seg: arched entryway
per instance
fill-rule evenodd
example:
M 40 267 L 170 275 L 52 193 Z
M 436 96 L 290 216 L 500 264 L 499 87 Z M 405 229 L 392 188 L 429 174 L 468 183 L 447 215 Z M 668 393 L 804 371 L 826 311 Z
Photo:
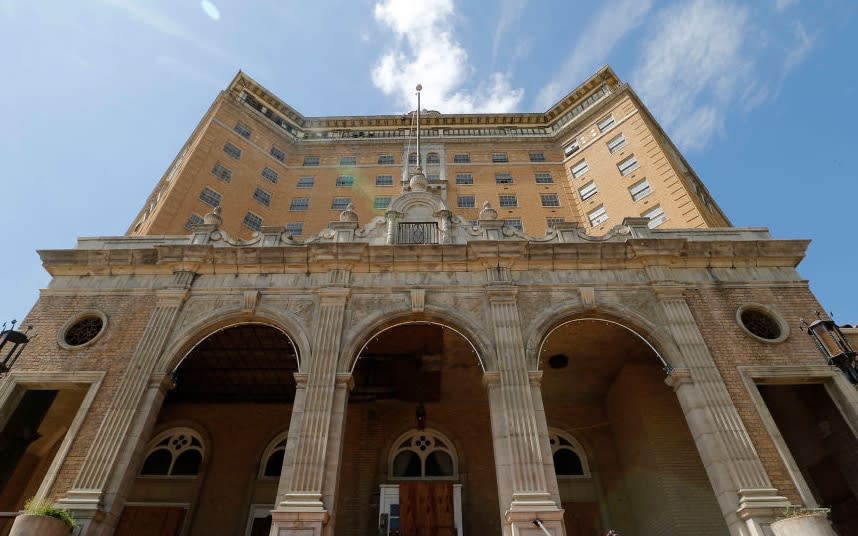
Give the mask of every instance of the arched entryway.
M 483 373 L 480 358 L 471 343 L 458 331 L 441 323 L 423 319 L 410 319 L 376 328 L 359 351 L 353 366 L 354 387 L 349 399 L 341 460 L 335 531 L 338 536 L 377 534 L 450 534 L 499 534 L 501 530 L 488 398 L 482 383 Z M 419 516 L 415 513 L 419 504 L 424 508 Z
M 606 318 L 572 318 L 555 325 L 545 337 L 539 353 L 539 368 L 543 370 L 542 393 L 547 422 L 550 429 L 560 499 L 564 509 L 567 535 L 601 534 L 612 528 L 623 534 L 724 534 L 728 532 L 684 416 L 671 388 L 664 384 L 666 363 L 649 341 L 621 319 Z M 558 462 L 558 446 L 567 451 Z
M 269 512 L 273 508 L 295 392 L 294 374 L 298 369 L 298 355 L 290 338 L 280 330 L 265 324 L 249 323 L 227 327 L 205 337 L 183 358 L 173 373 L 174 388 L 168 392 L 159 413 L 132 486 L 116 532 L 119 536 L 154 534 L 185 536 L 216 534 L 267 534 L 271 523 Z

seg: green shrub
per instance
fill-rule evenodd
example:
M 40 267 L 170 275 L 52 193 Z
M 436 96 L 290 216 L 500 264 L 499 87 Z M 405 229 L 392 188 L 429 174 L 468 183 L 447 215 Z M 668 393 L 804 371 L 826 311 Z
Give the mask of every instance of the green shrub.
M 59 508 L 55 506 L 50 502 L 45 500 L 38 500 L 32 498 L 27 500 L 24 506 L 24 513 L 32 515 L 37 515 L 53 517 L 62 521 L 68 526 L 70 532 L 79 526 L 78 523 L 66 509 Z

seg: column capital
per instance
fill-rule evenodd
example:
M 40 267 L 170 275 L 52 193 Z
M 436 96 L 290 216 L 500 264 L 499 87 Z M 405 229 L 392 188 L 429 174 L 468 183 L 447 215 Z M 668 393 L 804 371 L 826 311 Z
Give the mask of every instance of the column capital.
M 188 298 L 190 293 L 187 288 L 163 288 L 155 290 L 155 295 L 157 299 L 157 306 L 164 307 L 179 307 Z
M 309 374 L 305 372 L 294 372 L 293 377 L 296 383 L 296 387 L 300 389 L 301 388 L 306 388 L 309 378 Z
M 483 375 L 482 380 L 483 386 L 488 390 L 494 389 L 500 385 L 500 381 L 501 377 L 499 371 L 486 371 Z
M 337 387 L 344 386 L 350 391 L 354 388 L 355 383 L 354 381 L 353 374 L 349 372 L 344 373 L 337 373 L 335 380 Z
M 678 390 L 684 385 L 688 385 L 693 383 L 693 380 L 690 369 L 673 369 L 664 380 L 665 384 L 673 388 L 674 392 Z
M 514 285 L 496 284 L 486 286 L 486 293 L 492 303 L 514 303 L 518 293 L 518 287 Z
M 685 301 L 685 289 L 683 286 L 665 285 L 654 285 L 653 288 L 654 293 L 659 301 Z
M 531 387 L 539 387 L 543 379 L 544 372 L 541 370 L 535 370 L 533 371 L 529 371 L 528 374 Z
M 322 305 L 330 304 L 335 305 L 343 303 L 349 296 L 351 291 L 349 288 L 343 287 L 327 287 L 319 290 L 319 294 L 320 300 Z

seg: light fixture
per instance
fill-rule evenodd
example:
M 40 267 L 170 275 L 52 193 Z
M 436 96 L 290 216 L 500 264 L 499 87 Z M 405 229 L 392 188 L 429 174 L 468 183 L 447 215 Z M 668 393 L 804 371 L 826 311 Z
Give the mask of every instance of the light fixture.
M 0 332 L 0 356 L 2 356 L 2 362 L 0 362 L 0 372 L 5 372 L 9 371 L 14 363 L 18 358 L 23 350 L 30 341 L 28 334 L 33 326 L 28 326 L 26 332 L 16 331 L 15 328 L 16 320 L 11 320 L 11 329 L 6 329 L 6 323 L 3 324 L 2 332 Z M 6 346 L 9 345 L 8 352 Z
M 424 430 L 426 421 L 426 410 L 424 404 L 421 402 L 419 402 L 416 408 L 416 412 L 417 426 L 418 430 Z
M 856 368 L 856 355 L 858 355 L 833 320 L 823 320 L 817 311 L 817 320 L 809 323 L 801 319 L 801 327 L 812 339 L 829 364 L 838 367 L 852 384 L 858 386 L 858 368 Z

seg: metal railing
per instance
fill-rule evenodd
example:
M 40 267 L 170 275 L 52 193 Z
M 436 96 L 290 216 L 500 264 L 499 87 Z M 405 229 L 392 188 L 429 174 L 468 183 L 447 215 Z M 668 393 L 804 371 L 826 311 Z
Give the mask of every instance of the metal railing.
M 437 244 L 439 241 L 438 222 L 403 222 L 399 224 L 397 244 Z

